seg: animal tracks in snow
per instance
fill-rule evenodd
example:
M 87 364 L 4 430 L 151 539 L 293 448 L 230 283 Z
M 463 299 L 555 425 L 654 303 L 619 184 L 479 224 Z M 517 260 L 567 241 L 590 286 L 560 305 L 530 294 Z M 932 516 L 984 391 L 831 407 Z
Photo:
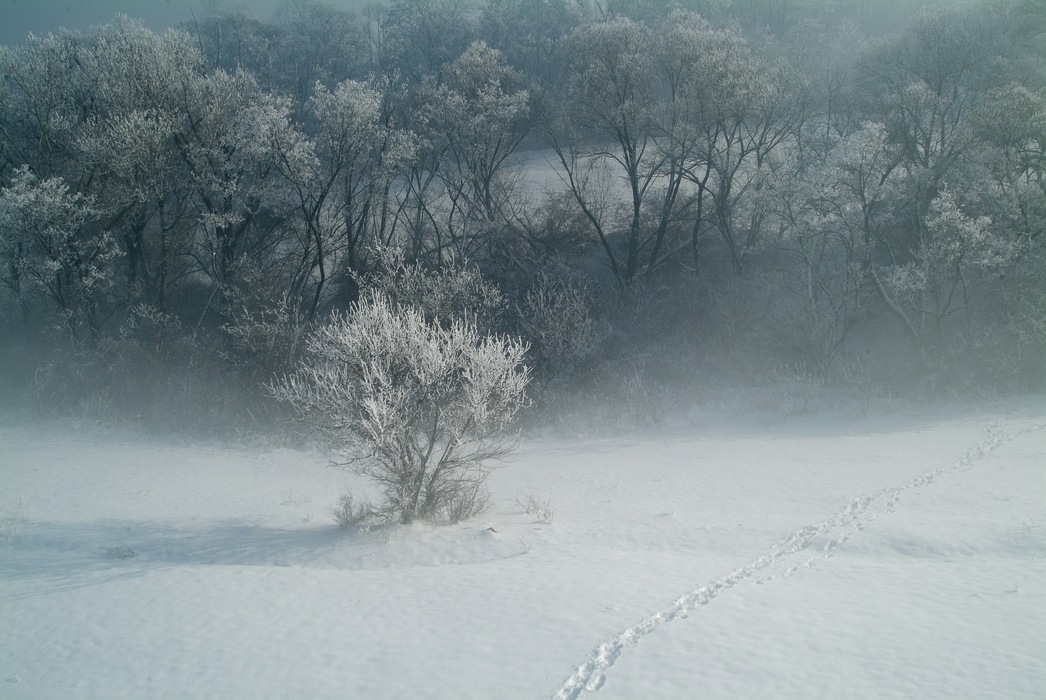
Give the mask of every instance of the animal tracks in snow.
M 689 614 L 740 583 L 763 584 L 777 577 L 790 577 L 801 569 L 815 566 L 818 561 L 831 557 L 836 549 L 864 528 L 866 524 L 892 511 L 905 491 L 930 485 L 946 473 L 970 468 L 978 461 L 1002 445 L 1022 435 L 1046 428 L 1046 423 L 1014 433 L 1006 433 L 999 423 L 995 421 L 986 428 L 987 436 L 951 465 L 930 470 L 917 476 L 901 486 L 887 487 L 855 498 L 842 510 L 819 524 L 802 528 L 753 561 L 680 597 L 664 608 L 596 647 L 552 696 L 553 700 L 575 700 L 581 693 L 598 691 L 606 681 L 606 674 L 627 647 L 635 644 L 662 625 Z M 813 553 L 800 563 L 794 559 L 802 552 Z

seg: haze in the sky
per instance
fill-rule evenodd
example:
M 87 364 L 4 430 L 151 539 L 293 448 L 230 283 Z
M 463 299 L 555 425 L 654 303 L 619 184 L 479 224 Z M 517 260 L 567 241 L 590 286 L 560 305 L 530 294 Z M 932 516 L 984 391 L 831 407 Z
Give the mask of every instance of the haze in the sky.
M 284 0 L 196 0 L 0 0 L 0 44 L 11 46 L 23 42 L 30 33 L 42 36 L 62 28 L 81 30 L 91 25 L 109 22 L 118 12 L 143 20 L 148 28 L 159 31 L 195 18 L 201 19 L 215 12 L 224 12 L 243 7 L 247 8 L 256 16 L 267 19 Z M 326 0 L 327 4 L 350 8 L 359 6 L 358 0 Z
M 222 13 L 241 8 L 249 9 L 256 17 L 267 19 L 282 4 L 289 0 L 0 0 L 0 44 L 11 46 L 24 42 L 30 32 L 42 37 L 61 28 L 82 30 L 94 24 L 106 23 L 119 13 L 142 20 L 149 28 L 157 32 L 190 20 L 194 17 L 201 19 L 213 13 Z M 864 13 L 862 22 L 866 31 L 876 34 L 895 30 L 899 18 L 907 15 L 930 0 L 877 0 L 871 5 L 881 12 Z M 321 0 L 325 3 L 349 9 L 357 9 L 367 4 L 370 0 Z M 933 5 L 963 4 L 969 0 L 937 0 Z M 878 15 L 888 16 L 892 19 L 886 20 Z

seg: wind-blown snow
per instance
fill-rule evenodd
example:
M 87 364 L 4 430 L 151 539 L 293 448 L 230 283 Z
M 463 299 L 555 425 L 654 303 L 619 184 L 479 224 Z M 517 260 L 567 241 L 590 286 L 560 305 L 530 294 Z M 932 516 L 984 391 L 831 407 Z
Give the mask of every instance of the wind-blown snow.
M 475 521 L 456 525 L 393 527 L 384 532 L 356 533 L 336 529 L 328 512 L 343 487 L 368 488 L 315 453 L 168 442 L 128 435 L 8 425 L 0 430 L 0 502 L 4 506 L 0 570 L 0 698 L 547 698 L 551 697 L 772 698 L 1038 698 L 1046 681 L 1046 409 L 1041 403 L 1019 409 L 796 421 L 770 427 L 747 415 L 677 430 L 613 439 L 531 439 L 490 481 L 496 507 Z M 550 496 L 555 518 L 542 523 L 515 501 Z

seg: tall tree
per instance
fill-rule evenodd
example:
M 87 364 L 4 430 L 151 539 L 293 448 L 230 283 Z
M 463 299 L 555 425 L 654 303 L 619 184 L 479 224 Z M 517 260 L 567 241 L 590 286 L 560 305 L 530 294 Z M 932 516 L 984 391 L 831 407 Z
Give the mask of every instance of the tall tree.
M 716 231 L 726 247 L 734 272 L 741 273 L 761 241 L 765 212 L 755 195 L 768 171 L 770 153 L 793 135 L 798 111 L 787 90 L 789 73 L 756 57 L 737 31 L 714 29 L 698 15 L 680 12 L 672 15 L 664 32 L 662 60 L 671 83 L 674 106 L 672 123 L 667 125 L 665 142 L 683 163 L 683 176 L 694 188 L 695 211 L 691 243 L 696 268 L 699 238 L 708 230 Z
M 657 180 L 662 160 L 655 146 L 657 127 L 653 112 L 657 101 L 651 52 L 654 36 L 646 26 L 626 18 L 587 24 L 570 35 L 570 77 L 566 92 L 561 98 L 565 105 L 557 118 L 551 114 L 546 122 L 546 135 L 557 156 L 567 184 L 599 238 L 615 277 L 621 285 L 629 284 L 639 271 L 643 204 Z M 613 241 L 616 232 L 611 210 L 607 179 L 615 169 L 619 172 L 624 182 L 628 204 L 627 224 L 623 225 L 625 242 L 623 252 Z

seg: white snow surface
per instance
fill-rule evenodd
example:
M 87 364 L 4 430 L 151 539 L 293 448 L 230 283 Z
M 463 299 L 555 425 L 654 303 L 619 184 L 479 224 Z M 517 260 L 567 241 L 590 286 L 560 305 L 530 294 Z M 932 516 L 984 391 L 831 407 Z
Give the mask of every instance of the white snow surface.
M 844 411 L 771 424 L 756 414 L 726 415 L 676 428 L 609 438 L 526 437 L 513 460 L 495 471 L 489 482 L 495 505 L 481 517 L 460 524 L 417 524 L 364 533 L 336 528 L 329 511 L 343 488 L 370 488 L 317 452 L 210 444 L 66 426 L 0 423 L 0 698 L 506 698 L 1046 698 L 1046 400 L 999 407 L 935 407 L 856 417 Z M 532 495 L 555 508 L 549 524 L 516 503 Z

